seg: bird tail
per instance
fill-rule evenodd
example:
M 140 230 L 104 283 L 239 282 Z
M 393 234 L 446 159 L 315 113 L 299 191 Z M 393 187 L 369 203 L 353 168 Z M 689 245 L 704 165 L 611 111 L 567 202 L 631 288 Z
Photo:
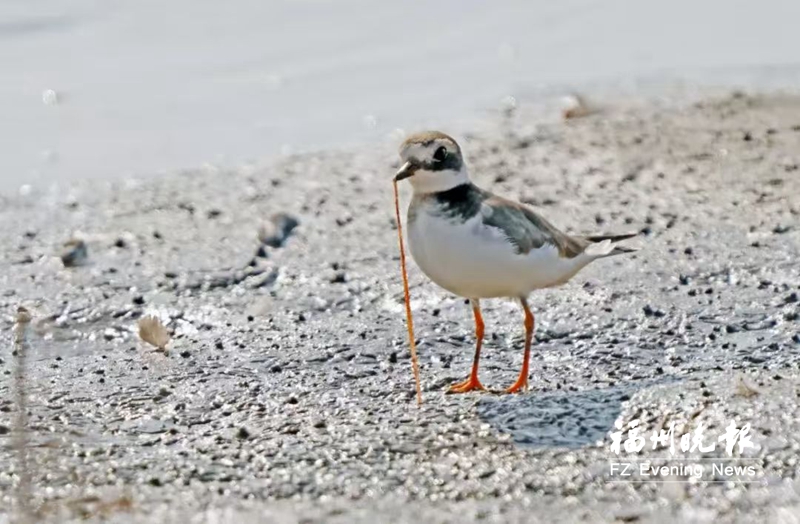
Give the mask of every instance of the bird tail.
M 584 252 L 588 255 L 597 258 L 599 258 L 635 252 L 640 249 L 618 245 L 617 242 L 635 237 L 639 233 L 625 233 L 627 234 L 607 235 L 593 235 L 582 237 L 589 243 Z
M 612 256 L 630 253 L 633 253 L 639 251 L 639 248 L 635 248 L 623 246 L 614 245 L 614 249 L 606 256 Z
M 601 234 L 584 236 L 583 238 L 591 242 L 596 243 L 601 242 L 605 240 L 609 240 L 613 243 L 632 238 L 636 237 L 640 233 L 634 232 L 619 234 Z

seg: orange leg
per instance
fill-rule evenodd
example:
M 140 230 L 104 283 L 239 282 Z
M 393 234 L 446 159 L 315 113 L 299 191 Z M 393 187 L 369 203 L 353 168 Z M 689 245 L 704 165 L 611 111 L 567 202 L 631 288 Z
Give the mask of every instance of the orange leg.
M 452 385 L 447 392 L 452 393 L 464 393 L 475 390 L 485 390 L 480 382 L 478 376 L 479 359 L 484 335 L 484 324 L 481 313 L 478 299 L 471 300 L 475 323 L 476 347 L 472 369 L 470 376 L 466 380 Z
M 525 343 L 523 363 L 518 379 L 513 385 L 506 390 L 506 393 L 517 393 L 527 390 L 528 386 L 529 365 L 530 357 L 530 352 L 534 327 L 534 317 L 528 306 L 525 298 L 521 298 L 520 301 L 525 313 L 525 318 L 524 322 L 525 328 Z

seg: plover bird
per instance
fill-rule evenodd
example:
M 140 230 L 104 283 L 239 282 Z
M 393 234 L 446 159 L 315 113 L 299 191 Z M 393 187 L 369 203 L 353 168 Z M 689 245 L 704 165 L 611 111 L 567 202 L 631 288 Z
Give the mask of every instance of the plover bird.
M 459 146 L 452 137 L 435 130 L 410 135 L 400 146 L 401 167 L 395 176 L 396 181 L 408 179 L 414 191 L 407 213 L 407 226 L 409 246 L 412 256 L 422 271 L 439 286 L 470 301 L 475 321 L 476 346 L 471 373 L 467 379 L 450 387 L 450 392 L 459 393 L 484 389 L 478 377 L 479 360 L 484 332 L 480 303 L 481 298 L 509 297 L 519 301 L 524 312 L 525 341 L 522 368 L 516 381 L 505 392 L 515 393 L 527 390 L 534 317 L 526 301 L 531 291 L 563 284 L 589 263 L 599 258 L 637 251 L 615 244 L 637 234 L 581 236 L 568 235 L 558 229 L 531 208 L 495 195 L 471 183 Z

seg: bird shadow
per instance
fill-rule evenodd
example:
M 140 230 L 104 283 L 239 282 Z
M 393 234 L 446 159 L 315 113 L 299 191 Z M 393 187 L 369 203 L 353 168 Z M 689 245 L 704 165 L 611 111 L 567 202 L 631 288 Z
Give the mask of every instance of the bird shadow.
M 540 448 L 561 447 L 575 449 L 603 440 L 612 428 L 621 411 L 623 402 L 627 401 L 636 391 L 665 381 L 661 380 L 623 384 L 605 388 L 568 392 L 560 391 L 541 394 L 531 393 L 524 395 L 507 395 L 495 397 L 483 397 L 476 407 L 479 417 L 497 430 L 511 435 L 516 444 L 526 447 Z

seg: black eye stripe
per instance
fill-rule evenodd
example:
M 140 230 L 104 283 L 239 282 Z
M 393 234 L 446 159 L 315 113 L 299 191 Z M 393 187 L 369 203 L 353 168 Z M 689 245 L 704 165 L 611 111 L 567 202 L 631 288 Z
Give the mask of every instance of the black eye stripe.
M 439 146 L 441 147 L 437 148 L 433 155 L 433 159 L 438 162 L 441 162 L 445 160 L 447 156 L 447 149 L 443 146 Z
M 446 148 L 442 147 L 444 155 L 440 160 L 436 152 L 429 160 L 424 160 L 420 162 L 420 168 L 428 171 L 437 172 L 450 170 L 451 171 L 457 171 L 461 169 L 462 163 L 460 156 L 456 152 L 448 151 Z

